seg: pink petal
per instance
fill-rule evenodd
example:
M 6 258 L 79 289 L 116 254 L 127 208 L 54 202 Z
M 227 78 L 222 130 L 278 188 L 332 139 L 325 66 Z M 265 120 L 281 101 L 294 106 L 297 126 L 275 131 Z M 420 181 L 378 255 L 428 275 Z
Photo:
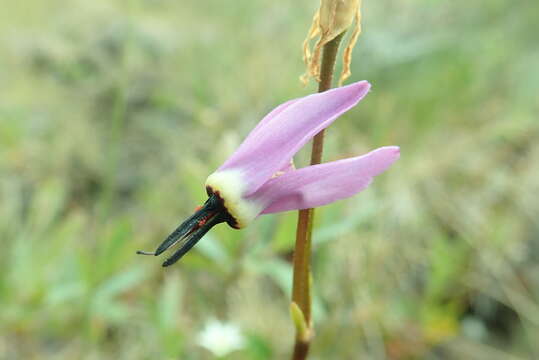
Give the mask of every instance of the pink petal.
M 342 114 L 354 106 L 366 95 L 370 88 L 370 84 L 364 80 L 344 87 L 333 89 L 323 93 L 314 94 L 298 99 L 290 101 L 277 108 L 264 118 L 261 122 L 248 136 L 236 151 L 218 170 L 239 170 L 245 182 L 245 196 L 252 194 L 278 171 L 284 168 L 297 151 L 315 135 L 329 125 Z
M 288 107 L 299 100 L 301 99 L 293 99 L 279 105 L 275 108 L 262 119 L 251 131 L 248 135 L 244 142 L 250 137 L 255 136 L 255 134 L 275 117 Z
M 277 173 L 272 176 L 281 175 L 282 175 L 282 173 L 290 171 L 295 170 L 295 164 L 293 159 L 290 159 Z
M 341 199 L 347 198 L 365 189 L 372 181 L 373 177 L 385 171 L 401 154 L 398 146 L 389 146 L 377 149 L 365 155 L 312 166 L 289 172 L 268 181 L 248 198 L 263 202 L 266 206 L 262 213 L 271 213 L 322 206 Z

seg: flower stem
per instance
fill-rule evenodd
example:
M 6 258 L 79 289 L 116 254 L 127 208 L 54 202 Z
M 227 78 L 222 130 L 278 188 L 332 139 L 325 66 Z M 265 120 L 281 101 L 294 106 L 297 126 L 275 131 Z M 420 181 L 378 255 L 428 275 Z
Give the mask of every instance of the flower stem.
M 311 306 L 311 272 L 310 265 L 312 229 L 314 213 L 314 209 L 299 210 L 293 264 L 293 282 L 292 301 L 297 304 L 303 315 L 308 328 L 308 336 L 305 336 L 305 330 L 302 335 L 297 330 L 293 356 L 292 360 L 301 360 L 306 359 L 309 349 L 312 331 Z M 325 45 L 324 44 L 322 59 L 318 92 L 323 92 L 331 88 L 332 84 L 335 62 L 340 43 L 345 32 L 343 32 Z M 314 137 L 313 142 L 311 156 L 311 165 L 320 164 L 322 159 L 324 136 L 323 130 Z

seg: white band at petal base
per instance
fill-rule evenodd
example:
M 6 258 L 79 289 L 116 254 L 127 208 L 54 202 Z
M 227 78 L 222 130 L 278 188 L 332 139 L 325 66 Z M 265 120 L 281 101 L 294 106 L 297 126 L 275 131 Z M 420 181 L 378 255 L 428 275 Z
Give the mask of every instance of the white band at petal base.
M 258 216 L 265 206 L 253 199 L 248 200 L 243 197 L 244 192 L 247 185 L 242 176 L 241 171 L 237 170 L 225 170 L 212 173 L 206 180 L 206 188 L 212 193 L 216 193 L 223 200 L 224 205 L 228 212 L 235 220 L 234 228 L 242 228 L 246 226 Z

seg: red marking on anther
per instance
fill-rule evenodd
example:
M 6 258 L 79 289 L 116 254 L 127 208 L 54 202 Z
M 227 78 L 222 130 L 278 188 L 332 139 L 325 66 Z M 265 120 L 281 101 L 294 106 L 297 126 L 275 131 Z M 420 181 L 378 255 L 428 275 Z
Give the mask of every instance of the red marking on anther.
M 196 206 L 194 210 L 196 212 L 200 210 L 201 208 L 202 210 L 202 206 Z
M 202 227 L 207 221 L 207 218 L 205 218 L 201 220 L 198 222 L 198 227 Z

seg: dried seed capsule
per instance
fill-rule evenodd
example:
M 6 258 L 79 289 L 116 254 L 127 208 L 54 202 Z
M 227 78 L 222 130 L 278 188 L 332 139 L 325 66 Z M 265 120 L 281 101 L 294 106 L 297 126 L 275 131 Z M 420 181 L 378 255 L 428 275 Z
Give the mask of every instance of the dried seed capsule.
M 307 67 L 306 73 L 300 78 L 305 85 L 311 76 L 319 82 L 320 70 L 320 57 L 323 46 L 351 27 L 355 20 L 354 29 L 347 46 L 343 53 L 343 68 L 338 85 L 342 85 L 343 81 L 351 75 L 350 69 L 352 49 L 354 47 L 361 32 L 361 14 L 360 10 L 361 0 L 321 0 L 321 4 L 319 9 L 314 16 L 312 24 L 306 39 L 303 44 L 303 57 Z M 314 46 L 312 54 L 310 48 L 310 41 L 318 36 L 320 37 Z

